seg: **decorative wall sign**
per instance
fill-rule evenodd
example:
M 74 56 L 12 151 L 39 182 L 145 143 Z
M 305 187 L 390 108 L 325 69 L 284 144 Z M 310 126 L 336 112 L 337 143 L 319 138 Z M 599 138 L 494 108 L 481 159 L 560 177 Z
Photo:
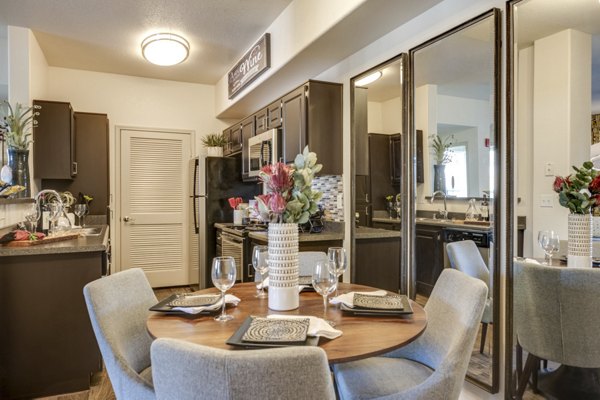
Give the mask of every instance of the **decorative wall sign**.
M 237 93 L 270 67 L 270 34 L 266 33 L 257 42 L 228 73 L 228 89 L 229 99 L 233 98 Z

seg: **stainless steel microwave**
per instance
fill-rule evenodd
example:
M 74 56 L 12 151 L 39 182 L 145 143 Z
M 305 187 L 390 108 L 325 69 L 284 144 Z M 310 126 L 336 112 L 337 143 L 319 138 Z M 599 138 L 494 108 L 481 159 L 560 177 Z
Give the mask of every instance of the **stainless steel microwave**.
M 249 139 L 247 148 L 248 176 L 253 177 L 257 176 L 264 165 L 274 164 L 278 161 L 280 153 L 280 131 L 277 129 L 272 129 Z

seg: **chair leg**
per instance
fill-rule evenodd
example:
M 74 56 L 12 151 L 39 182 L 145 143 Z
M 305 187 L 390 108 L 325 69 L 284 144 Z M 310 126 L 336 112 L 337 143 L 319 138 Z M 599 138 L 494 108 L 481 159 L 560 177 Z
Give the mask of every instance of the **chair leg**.
M 516 399 L 521 400 L 526 388 L 530 376 L 534 369 L 538 364 L 538 358 L 532 354 L 528 354 L 528 355 L 523 372 L 520 377 L 518 385 Z M 536 373 L 537 376 L 537 370 Z
M 516 349 L 516 361 L 517 381 L 517 383 L 522 373 L 523 369 L 523 350 L 517 340 Z
M 482 321 L 482 330 L 481 339 L 480 350 L 480 354 L 483 354 L 484 350 L 486 337 L 488 325 L 488 323 L 483 323 Z

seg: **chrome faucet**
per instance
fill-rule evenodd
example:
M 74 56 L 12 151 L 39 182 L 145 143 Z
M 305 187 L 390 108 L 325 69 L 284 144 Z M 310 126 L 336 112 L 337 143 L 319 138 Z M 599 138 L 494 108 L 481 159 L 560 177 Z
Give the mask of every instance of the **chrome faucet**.
M 448 219 L 447 203 L 446 198 L 446 193 L 442 191 L 435 191 L 432 195 L 430 199 L 430 204 L 434 204 L 433 203 L 437 194 L 443 196 L 444 206 L 444 210 L 439 210 L 437 211 L 439 212 L 434 215 L 434 220 L 438 214 L 443 218 L 441 219 Z

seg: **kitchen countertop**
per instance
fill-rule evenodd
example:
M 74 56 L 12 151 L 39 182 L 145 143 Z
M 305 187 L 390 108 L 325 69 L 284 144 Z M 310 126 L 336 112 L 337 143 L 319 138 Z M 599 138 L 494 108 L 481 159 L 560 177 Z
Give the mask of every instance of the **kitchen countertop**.
M 374 217 L 373 216 L 372 221 L 376 222 L 394 224 L 399 224 L 401 223 L 401 219 L 397 218 L 381 217 Z
M 435 219 L 429 218 L 417 217 L 415 222 L 418 224 L 425 225 L 440 226 L 446 228 L 461 229 L 471 231 L 490 231 L 493 227 L 489 224 L 474 224 L 460 220 L 455 220 L 451 219 L 447 220 Z
M 397 230 L 382 229 L 367 227 L 357 227 L 355 231 L 355 237 L 357 240 L 374 239 L 401 238 L 401 232 Z
M 55 254 L 67 253 L 90 252 L 97 252 L 106 251 L 108 247 L 108 225 L 86 225 L 87 229 L 97 226 L 103 227 L 100 235 L 88 236 L 81 236 L 76 239 L 62 241 L 45 244 L 22 247 L 10 247 L 0 246 L 0 257 L 7 256 L 23 256 L 32 255 Z
M 299 242 L 331 241 L 342 241 L 344 238 L 344 232 L 330 231 L 325 230 L 320 233 L 299 233 Z M 251 238 L 259 241 L 268 242 L 268 232 L 251 232 L 247 235 Z

